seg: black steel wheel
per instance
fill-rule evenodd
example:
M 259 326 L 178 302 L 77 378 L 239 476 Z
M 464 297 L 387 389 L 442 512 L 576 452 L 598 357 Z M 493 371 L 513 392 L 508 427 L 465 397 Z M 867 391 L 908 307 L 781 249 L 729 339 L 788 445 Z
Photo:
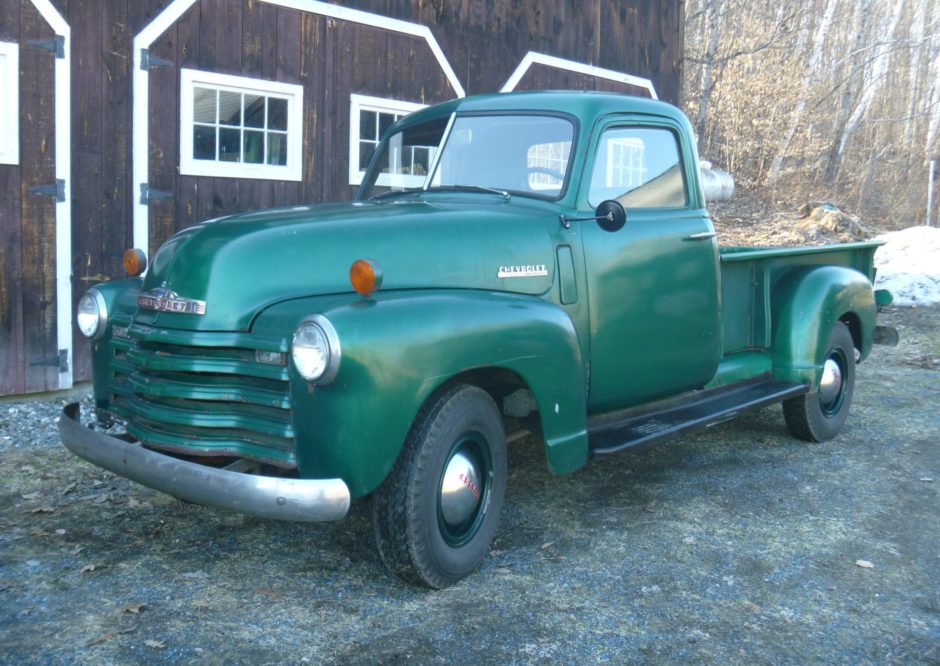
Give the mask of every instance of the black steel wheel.
M 437 589 L 449 586 L 470 574 L 482 563 L 496 530 L 506 485 L 506 453 L 505 434 L 500 414 L 491 397 L 481 389 L 468 385 L 455 385 L 431 397 L 417 416 L 395 467 L 373 498 L 373 520 L 376 542 L 382 560 L 393 573 L 410 582 Z
M 800 439 L 808 441 L 821 442 L 831 439 L 840 431 L 848 414 L 854 390 L 856 364 L 854 343 L 848 328 L 844 323 L 837 322 L 831 331 L 820 384 L 815 391 L 784 401 L 783 406 L 784 417 L 791 434 Z

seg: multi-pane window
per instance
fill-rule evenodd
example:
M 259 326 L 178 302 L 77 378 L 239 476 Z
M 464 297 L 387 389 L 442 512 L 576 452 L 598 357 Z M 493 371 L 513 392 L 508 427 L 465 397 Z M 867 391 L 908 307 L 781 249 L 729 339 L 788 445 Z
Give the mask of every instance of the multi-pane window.
M 564 183 L 564 179 L 570 155 L 571 141 L 557 141 L 559 142 L 541 143 L 532 146 L 527 150 L 528 183 L 530 188 L 534 190 L 550 190 L 559 191 Z
M 351 94 L 350 170 L 350 184 L 359 184 L 367 167 L 372 159 L 381 138 L 395 121 L 425 106 L 421 104 Z M 426 175 L 430 165 L 431 149 L 425 146 L 402 146 L 390 158 L 394 161 L 396 173 L 419 176 Z
M 678 208 L 689 204 L 677 135 L 669 129 L 649 127 L 614 127 L 605 130 L 601 136 L 596 153 L 588 200 L 594 207 L 604 200 L 615 199 L 628 208 Z
M 17 164 L 19 160 L 19 82 L 18 43 L 0 42 L 0 99 L 4 100 L 0 104 L 0 164 Z
M 296 180 L 301 178 L 301 154 L 299 147 L 302 141 L 301 114 L 302 90 L 300 86 L 184 69 L 181 99 L 181 174 Z
M 193 159 L 284 166 L 287 161 L 287 99 L 278 97 L 196 86 L 194 90 L 194 104 Z
M 646 172 L 644 156 L 645 147 L 643 142 L 636 138 L 614 138 L 609 141 L 607 180 L 607 186 L 630 189 L 635 188 L 643 184 Z
M 380 138 L 394 122 L 401 118 L 405 114 L 386 112 L 370 109 L 359 109 L 359 135 L 358 140 L 359 164 L 367 167 L 373 156 L 377 145 Z

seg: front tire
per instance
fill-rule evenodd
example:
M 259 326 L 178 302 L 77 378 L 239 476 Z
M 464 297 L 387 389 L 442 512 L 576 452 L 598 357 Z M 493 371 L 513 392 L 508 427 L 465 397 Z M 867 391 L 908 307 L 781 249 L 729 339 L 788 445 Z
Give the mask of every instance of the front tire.
M 409 582 L 437 589 L 451 585 L 473 572 L 483 561 L 496 530 L 506 485 L 506 453 L 505 432 L 500 414 L 491 397 L 481 389 L 468 385 L 455 385 L 431 397 L 418 414 L 394 468 L 373 498 L 373 520 L 376 542 L 382 560 L 392 572 Z
M 854 342 L 847 326 L 841 322 L 837 322 L 830 333 L 824 365 L 823 377 L 817 390 L 782 402 L 786 424 L 792 435 L 805 441 L 822 442 L 833 438 L 839 432 L 845 421 L 853 398 L 856 366 Z

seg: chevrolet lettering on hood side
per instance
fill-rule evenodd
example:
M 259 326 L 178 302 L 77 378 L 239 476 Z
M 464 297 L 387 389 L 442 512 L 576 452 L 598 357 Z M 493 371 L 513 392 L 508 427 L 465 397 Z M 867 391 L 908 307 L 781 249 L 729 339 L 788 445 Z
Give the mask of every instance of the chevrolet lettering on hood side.
M 545 264 L 539 264 L 537 265 L 511 266 L 500 266 L 497 275 L 500 278 L 531 277 L 543 277 L 549 275 Z
M 496 533 L 508 478 L 507 448 L 524 436 L 541 439 L 549 468 L 558 475 L 574 473 L 592 457 L 649 447 L 770 403 L 782 403 L 785 423 L 800 440 L 823 441 L 837 436 L 852 403 L 856 369 L 877 341 L 897 341 L 896 331 L 876 326 L 876 306 L 890 301 L 890 293 L 872 291 L 874 242 L 806 248 L 719 247 L 703 198 L 693 132 L 680 110 L 660 102 L 605 93 L 535 92 L 470 97 L 423 109 L 395 122 L 378 143 L 354 202 L 260 210 L 216 219 L 177 232 L 150 258 L 132 248 L 124 256 L 128 278 L 96 285 L 81 298 L 76 321 L 93 348 L 95 421 L 119 430 L 89 429 L 77 403 L 66 407 L 59 424 L 64 446 L 92 463 L 189 502 L 280 520 L 342 520 L 354 500 L 370 502 L 378 552 L 391 571 L 411 583 L 442 589 L 471 574 L 482 562 Z

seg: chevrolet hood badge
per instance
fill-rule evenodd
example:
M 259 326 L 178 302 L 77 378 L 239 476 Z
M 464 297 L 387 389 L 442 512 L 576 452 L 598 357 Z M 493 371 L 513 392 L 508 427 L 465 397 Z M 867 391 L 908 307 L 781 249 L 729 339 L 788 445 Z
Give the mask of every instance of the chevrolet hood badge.
M 206 311 L 206 302 L 199 300 L 182 297 L 174 291 L 161 286 L 139 294 L 137 303 L 140 308 L 157 311 L 187 314 L 204 315 Z

